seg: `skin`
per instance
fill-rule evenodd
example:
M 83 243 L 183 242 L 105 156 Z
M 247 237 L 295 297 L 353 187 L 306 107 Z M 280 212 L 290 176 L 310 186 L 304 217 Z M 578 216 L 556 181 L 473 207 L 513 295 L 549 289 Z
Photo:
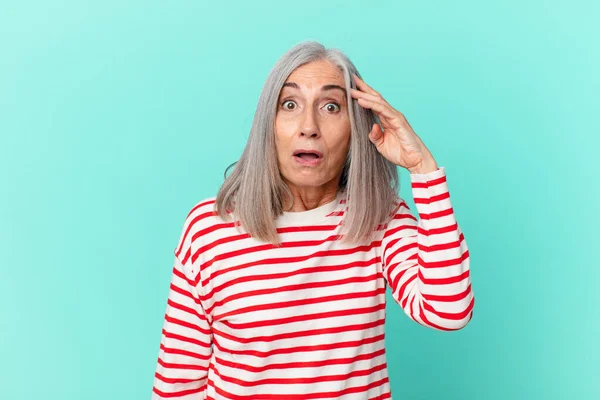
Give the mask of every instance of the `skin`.
M 344 89 L 345 85 L 342 73 L 335 65 L 326 60 L 318 60 L 299 67 L 291 73 L 280 92 L 275 122 L 275 139 L 279 169 L 283 179 L 289 187 L 293 195 L 293 199 L 288 199 L 285 209 L 292 212 L 310 210 L 335 200 L 341 175 L 349 147 L 351 129 L 345 90 L 336 88 L 323 88 L 327 85 L 336 85 Z M 362 107 L 371 109 L 377 116 L 381 124 L 374 124 L 368 135 L 372 143 L 383 156 L 394 164 L 406 168 L 412 174 L 424 174 L 437 170 L 438 166 L 430 152 L 412 128 L 402 113 L 396 110 L 376 91 L 355 75 L 352 75 L 358 89 L 352 89 L 350 94 Z M 294 151 L 299 149 L 316 150 L 322 153 L 322 159 L 317 165 L 309 166 L 300 164 L 293 155 Z
M 338 186 L 346 156 L 349 150 L 351 126 L 347 106 L 346 94 L 338 88 L 323 90 L 324 85 L 337 85 L 344 88 L 345 84 L 341 71 L 328 61 L 320 60 L 299 67 L 291 73 L 285 84 L 294 85 L 298 88 L 284 85 L 280 93 L 275 123 L 275 138 L 279 169 L 284 180 L 291 190 L 294 197 L 290 211 L 301 211 L 308 210 L 333 201 L 336 197 Z M 321 162 L 315 166 L 305 166 L 298 163 L 292 153 L 298 149 L 317 150 L 323 154 Z M 287 204 L 286 209 L 291 205 Z

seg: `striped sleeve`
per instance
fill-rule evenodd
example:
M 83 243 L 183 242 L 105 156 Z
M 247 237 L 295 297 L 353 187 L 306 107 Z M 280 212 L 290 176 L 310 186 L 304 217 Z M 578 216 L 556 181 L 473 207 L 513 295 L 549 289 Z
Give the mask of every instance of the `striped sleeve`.
M 394 299 L 411 319 L 427 327 L 444 331 L 462 329 L 471 319 L 473 314 L 474 300 L 470 276 L 469 255 L 466 241 L 456 220 L 451 201 L 444 166 L 429 174 L 410 174 L 413 195 L 419 219 L 412 214 L 407 204 L 401 198 L 394 216 L 386 228 L 382 242 L 382 262 L 384 276 L 390 287 Z
M 188 221 L 176 250 L 165 314 L 152 394 L 152 400 L 164 399 L 197 400 L 205 399 L 206 393 L 208 369 L 212 351 L 212 333 L 208 318 L 201 304 L 199 295 L 189 270 L 189 258 L 184 258 L 185 262 L 181 261 L 178 255 L 186 254 L 189 244 L 184 244 L 188 239 Z

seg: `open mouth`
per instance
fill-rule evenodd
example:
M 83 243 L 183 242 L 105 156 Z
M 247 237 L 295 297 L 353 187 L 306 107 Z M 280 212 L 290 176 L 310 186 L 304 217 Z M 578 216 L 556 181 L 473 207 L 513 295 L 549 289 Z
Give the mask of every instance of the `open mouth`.
M 307 150 L 298 150 L 293 153 L 294 156 L 303 160 L 310 161 L 322 158 L 322 153 L 318 152 L 319 151 Z
M 320 163 L 323 157 L 322 153 L 315 150 L 303 149 L 298 149 L 293 154 L 294 158 L 300 165 L 307 166 L 315 166 Z

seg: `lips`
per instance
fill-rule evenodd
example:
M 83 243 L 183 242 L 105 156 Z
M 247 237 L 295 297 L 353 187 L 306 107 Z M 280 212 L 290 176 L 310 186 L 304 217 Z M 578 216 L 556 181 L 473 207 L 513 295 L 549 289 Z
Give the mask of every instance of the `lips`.
M 305 149 L 299 149 L 295 151 L 294 150 L 293 156 L 307 160 L 311 160 L 318 159 L 322 158 L 322 153 L 315 150 Z
M 322 153 L 318 151 L 310 149 L 299 149 L 293 152 L 293 157 L 298 163 L 303 166 L 315 166 L 319 164 L 323 158 Z

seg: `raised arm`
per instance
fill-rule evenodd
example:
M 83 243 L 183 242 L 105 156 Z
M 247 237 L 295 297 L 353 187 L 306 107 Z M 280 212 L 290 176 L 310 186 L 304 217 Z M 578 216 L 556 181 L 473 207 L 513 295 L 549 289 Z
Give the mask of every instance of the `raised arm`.
M 430 151 L 412 128 L 402 113 L 395 109 L 376 91 L 355 75 L 354 79 L 358 89 L 352 89 L 352 97 L 357 99 L 359 105 L 373 111 L 380 121 L 374 124 L 369 134 L 369 138 L 376 148 L 388 161 L 409 171 L 419 220 L 413 216 L 405 202 L 401 199 L 392 221 L 388 224 L 381 244 L 383 273 L 392 289 L 394 298 L 411 318 L 424 325 L 438 330 L 453 330 L 463 328 L 472 317 L 474 301 L 469 272 L 469 255 L 464 237 L 456 221 L 451 202 L 444 168 L 439 168 Z
M 449 193 L 444 167 L 442 167 L 435 171 L 424 174 L 411 174 L 412 191 L 419 219 L 412 214 L 407 204 L 401 199 L 394 217 L 387 226 L 381 245 L 383 270 L 384 276 L 392 290 L 393 297 L 410 318 L 425 326 L 440 330 L 455 330 L 463 328 L 471 319 L 473 314 L 474 299 L 469 270 L 469 254 L 466 241 L 456 220 Z

